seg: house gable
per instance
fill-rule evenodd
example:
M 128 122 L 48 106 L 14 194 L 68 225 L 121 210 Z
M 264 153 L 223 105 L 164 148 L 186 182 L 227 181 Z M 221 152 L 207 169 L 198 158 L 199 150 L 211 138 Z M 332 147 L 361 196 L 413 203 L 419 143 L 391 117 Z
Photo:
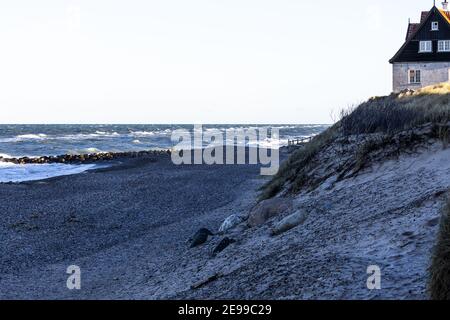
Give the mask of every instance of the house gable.
M 407 39 L 405 43 L 390 61 L 390 63 L 407 62 L 445 62 L 450 61 L 450 52 L 438 52 L 438 40 L 450 40 L 450 14 L 435 7 L 434 7 L 428 12 L 423 12 L 421 18 L 421 22 L 419 26 L 415 25 L 412 28 L 410 23 L 408 31 Z M 433 47 L 432 53 L 419 53 L 419 45 L 420 41 L 432 41 Z M 439 23 L 439 31 L 432 31 L 432 24 L 435 20 Z

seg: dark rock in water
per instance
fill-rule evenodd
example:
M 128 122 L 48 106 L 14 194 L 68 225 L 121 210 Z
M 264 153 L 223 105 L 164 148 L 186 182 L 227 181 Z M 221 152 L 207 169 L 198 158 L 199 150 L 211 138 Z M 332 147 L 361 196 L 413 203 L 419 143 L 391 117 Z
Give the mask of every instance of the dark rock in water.
M 193 248 L 203 244 L 208 240 L 208 236 L 212 236 L 214 235 L 212 232 L 205 228 L 203 228 L 198 231 L 197 232 L 192 239 L 190 248 Z
M 214 256 L 219 253 L 223 251 L 230 245 L 236 242 L 234 239 L 229 239 L 231 238 L 226 237 L 219 243 L 213 251 L 213 254 Z
M 92 163 L 122 158 L 147 158 L 151 156 L 155 156 L 167 154 L 170 154 L 170 150 L 164 151 L 160 151 L 148 150 L 150 151 L 128 152 L 116 152 L 118 153 L 111 152 L 105 153 L 79 154 L 69 154 L 53 156 L 47 156 L 28 158 L 30 157 L 12 158 L 4 158 L 0 156 L 0 161 L 3 162 L 17 164 L 49 164 L 54 163 L 69 164 Z

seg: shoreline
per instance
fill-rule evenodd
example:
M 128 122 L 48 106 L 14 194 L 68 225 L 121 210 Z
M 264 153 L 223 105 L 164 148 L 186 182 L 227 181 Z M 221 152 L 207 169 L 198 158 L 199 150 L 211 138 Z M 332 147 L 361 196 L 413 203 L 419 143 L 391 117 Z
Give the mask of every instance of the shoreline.
M 113 169 L 118 166 L 130 166 L 130 163 L 137 163 L 141 162 L 146 163 L 157 162 L 161 160 L 166 161 L 171 161 L 172 150 L 149 150 L 125 152 L 113 152 L 72 155 L 69 154 L 57 156 L 30 157 L 10 158 L 2 158 L 0 155 L 0 165 L 3 163 L 15 165 L 50 165 L 54 164 L 62 166 L 56 170 L 47 177 L 41 175 L 36 178 L 31 177 L 27 178 L 18 178 L 8 181 L 0 181 L 0 184 L 23 183 L 49 179 L 92 171 L 101 170 L 108 170 Z M 98 166 L 93 168 L 87 168 L 74 173 L 69 172 L 65 174 L 64 165 L 81 166 L 86 166 L 93 165 Z M 286 158 L 288 153 L 295 149 L 293 146 L 287 147 L 281 146 L 278 150 L 281 158 Z M 245 146 L 246 160 L 247 165 L 249 161 L 249 149 L 263 150 L 267 152 L 272 149 L 250 146 Z M 194 158 L 195 149 L 191 149 L 191 159 Z M 224 163 L 227 163 L 226 153 L 224 149 Z M 3 167 L 4 171 L 12 168 L 10 167 Z M 202 153 L 209 149 L 202 148 Z M 237 156 L 235 153 L 235 164 L 237 160 Z M 235 151 L 239 147 L 235 146 Z M 0 174 L 2 168 L 0 166 Z

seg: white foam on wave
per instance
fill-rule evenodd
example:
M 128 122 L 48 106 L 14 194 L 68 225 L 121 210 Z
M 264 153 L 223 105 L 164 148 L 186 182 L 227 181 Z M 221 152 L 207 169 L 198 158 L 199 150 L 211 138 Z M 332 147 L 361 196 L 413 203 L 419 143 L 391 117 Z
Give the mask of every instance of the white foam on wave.
M 4 162 L 0 162 L 0 183 L 11 182 L 16 182 L 33 181 L 46 179 L 59 176 L 78 174 L 97 167 L 98 169 L 98 166 L 94 164 L 72 165 L 68 164 L 28 164 L 22 165 Z
M 91 154 L 95 154 L 104 153 L 104 151 L 94 147 L 91 147 L 87 148 L 71 150 L 68 151 L 67 154 L 72 155 L 80 155 Z
M 29 141 L 38 140 L 36 141 L 43 140 L 73 140 L 73 141 L 94 139 L 97 138 L 114 138 L 122 136 L 122 135 L 116 132 L 109 132 L 97 131 L 94 133 L 85 133 L 62 135 L 48 135 L 40 133 L 38 134 L 30 134 L 18 135 L 14 137 L 2 138 L 0 142 L 4 143 L 17 142 Z
M 39 133 L 41 134 L 30 134 L 18 135 L 16 138 L 19 140 L 42 140 L 46 138 L 48 136 L 45 134 Z
M 58 136 L 52 136 L 51 139 L 56 140 L 76 140 L 74 141 L 81 140 L 87 140 L 95 138 L 112 138 L 121 136 L 122 135 L 116 132 L 110 132 L 96 131 L 95 133 L 83 134 L 82 133 L 78 134 L 73 134 Z
M 248 145 L 251 147 L 257 147 L 267 149 L 278 149 L 284 146 L 288 146 L 288 139 L 279 139 L 267 138 L 263 140 L 249 142 Z
M 164 129 L 166 130 L 147 131 L 134 131 L 129 133 L 129 136 L 134 137 L 142 137 L 161 136 L 166 136 L 172 133 L 174 131 L 171 129 Z
M 143 137 L 152 136 L 156 135 L 156 133 L 152 131 L 138 131 L 130 133 L 130 136 L 135 137 Z
M 0 143 L 23 142 L 24 141 L 36 141 L 43 140 L 47 138 L 47 135 L 43 134 L 25 134 L 23 135 L 19 135 L 14 137 L 2 138 L 0 139 Z
M 0 152 L 0 157 L 3 158 L 11 158 L 13 157 L 7 154 L 1 153 Z

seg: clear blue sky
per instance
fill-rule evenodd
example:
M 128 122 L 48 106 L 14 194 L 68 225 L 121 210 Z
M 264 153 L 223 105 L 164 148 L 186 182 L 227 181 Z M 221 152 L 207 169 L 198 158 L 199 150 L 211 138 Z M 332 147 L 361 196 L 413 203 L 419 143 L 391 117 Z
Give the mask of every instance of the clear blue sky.
M 404 41 L 408 18 L 418 21 L 421 10 L 430 10 L 434 1 L 404 0 L 391 1 L 385 0 L 305 1 L 299 0 L 79 0 L 16 0 L 0 2 L 0 123 L 314 123 L 330 123 L 332 113 L 375 95 L 389 94 L 391 87 L 391 67 L 388 62 Z

